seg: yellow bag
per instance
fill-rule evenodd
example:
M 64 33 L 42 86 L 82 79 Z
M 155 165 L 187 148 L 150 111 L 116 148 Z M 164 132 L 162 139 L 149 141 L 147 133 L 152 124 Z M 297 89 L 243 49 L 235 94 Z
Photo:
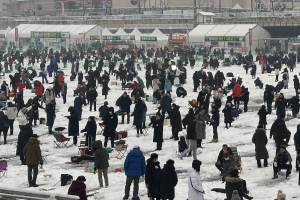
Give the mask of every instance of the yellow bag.
M 164 119 L 164 125 L 168 125 L 168 119 Z

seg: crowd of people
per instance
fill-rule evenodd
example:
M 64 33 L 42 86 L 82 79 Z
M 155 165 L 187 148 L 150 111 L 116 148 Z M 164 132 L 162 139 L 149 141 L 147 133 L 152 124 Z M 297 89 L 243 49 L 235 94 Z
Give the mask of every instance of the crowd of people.
M 67 50 L 63 48 L 55 52 L 51 49 L 36 49 L 28 50 L 22 54 L 18 51 L 0 55 L 0 61 L 7 62 L 11 59 L 16 62 L 15 73 L 11 73 L 9 86 L 4 80 L 1 86 L 0 100 L 7 102 L 6 112 L 0 111 L 0 129 L 4 136 L 4 144 L 7 144 L 7 134 L 10 129 L 10 136 L 17 132 L 14 128 L 14 122 L 18 120 L 19 130 L 17 153 L 20 157 L 21 163 L 28 166 L 28 182 L 30 187 L 37 187 L 36 181 L 38 172 L 38 164 L 43 165 L 38 137 L 33 131 L 39 119 L 39 108 L 46 111 L 46 124 L 49 134 L 54 134 L 53 128 L 56 118 L 56 99 L 62 97 L 63 103 L 74 102 L 68 109 L 69 115 L 65 116 L 68 121 L 68 135 L 73 138 L 73 145 L 77 145 L 79 133 L 85 133 L 86 145 L 92 148 L 95 156 L 95 169 L 98 173 L 100 187 L 109 187 L 108 175 L 109 157 L 106 149 L 110 139 L 110 147 L 115 148 L 115 132 L 119 124 L 124 124 L 125 120 L 129 124 L 133 116 L 133 124 L 136 128 L 136 136 L 140 137 L 148 126 L 153 128 L 153 140 L 156 144 L 155 152 L 163 150 L 164 122 L 169 119 L 172 133 L 170 139 L 178 141 L 178 156 L 181 160 L 188 156 L 193 156 L 192 166 L 188 171 L 188 200 L 203 199 L 205 194 L 200 177 L 200 167 L 202 163 L 197 157 L 197 149 L 203 148 L 202 140 L 206 139 L 206 127 L 210 124 L 213 128 L 213 137 L 211 141 L 215 143 L 219 142 L 220 110 L 224 115 L 225 128 L 230 129 L 236 116 L 244 112 L 248 112 L 248 105 L 250 92 L 243 82 L 241 77 L 232 77 L 229 84 L 225 84 L 225 76 L 219 67 L 218 52 L 212 51 L 215 56 L 204 60 L 203 67 L 196 70 L 192 76 L 193 84 L 193 91 L 187 91 L 185 87 L 187 83 L 187 66 L 194 67 L 196 51 L 191 47 L 187 50 L 180 49 L 175 52 L 165 48 L 143 52 L 143 49 L 125 50 L 104 50 L 100 49 L 93 51 L 89 48 L 85 51 L 78 46 Z M 272 114 L 273 101 L 276 96 L 275 105 L 277 118 L 272 125 L 270 131 L 270 139 L 274 138 L 276 145 L 276 155 L 272 164 L 274 174 L 273 178 L 277 179 L 279 170 L 286 169 L 286 178 L 290 176 L 292 169 L 292 157 L 286 149 L 292 134 L 285 125 L 287 107 L 292 109 L 292 117 L 297 117 L 299 110 L 299 98 L 298 94 L 299 82 L 297 75 L 293 76 L 295 95 L 289 99 L 285 99 L 281 90 L 289 88 L 290 74 L 296 66 L 296 55 L 292 53 L 287 55 L 280 52 L 269 55 L 257 54 L 256 62 L 251 52 L 246 56 L 239 54 L 229 61 L 243 67 L 247 74 L 249 68 L 255 85 L 258 89 L 265 89 L 263 100 L 267 106 L 262 105 L 258 112 L 259 122 L 252 139 L 255 146 L 257 168 L 262 168 L 261 159 L 265 160 L 263 166 L 268 168 L 268 151 L 266 147 L 268 140 L 266 132 L 267 116 Z M 138 199 L 140 177 L 145 175 L 145 183 L 148 190 L 148 196 L 152 199 L 175 199 L 175 188 L 178 180 L 175 168 L 175 160 L 168 160 L 161 169 L 157 153 L 151 154 L 150 158 L 146 161 L 139 145 L 135 145 L 133 149 L 128 153 L 124 163 L 124 169 L 126 177 L 124 200 L 129 199 L 130 185 L 134 182 L 133 199 Z M 215 189 L 215 191 L 226 193 L 227 200 L 243 198 L 252 199 L 246 186 L 246 181 L 239 178 L 238 172 L 241 168 L 241 161 L 225 143 L 218 156 L 215 166 L 220 172 L 221 180 L 226 183 L 225 189 Z M 120 81 L 123 89 L 132 89 L 130 95 L 125 91 L 116 101 L 117 111 L 106 102 L 110 92 L 109 84 L 113 75 L 116 81 Z M 185 98 L 188 92 L 194 92 L 195 96 L 186 115 L 182 118 L 180 106 L 173 102 L 172 92 L 175 87 L 177 98 Z M 77 188 L 85 188 L 85 177 L 80 176 L 72 184 L 69 190 L 69 194 L 75 194 L 86 200 L 86 194 Z M 261 73 L 271 73 L 275 71 L 275 79 L 276 85 L 264 85 L 260 78 L 256 77 L 257 65 L 261 66 Z M 146 125 L 147 104 L 151 96 L 152 102 L 157 105 L 158 110 L 150 119 L 150 123 Z M 296 170 L 299 171 L 300 155 L 300 124 L 294 137 L 297 154 L 296 161 Z M 91 114 L 83 130 L 79 130 L 79 122 L 82 118 L 83 106 L 88 105 Z M 144 59 L 152 56 L 153 60 L 145 65 L 145 78 L 140 73 L 141 68 L 137 63 L 138 58 Z M 97 120 L 102 120 L 104 125 L 104 143 L 97 138 Z M 68 82 L 77 80 L 78 85 L 74 92 L 74 100 L 68 97 Z M 65 68 L 68 62 L 72 63 L 70 81 L 66 80 L 65 74 L 59 67 L 61 62 Z M 32 98 L 25 99 L 23 94 L 25 89 L 29 89 L 36 95 Z M 38 66 L 38 71 L 36 68 L 26 69 L 24 63 L 25 57 L 32 66 Z M 184 62 L 171 60 L 178 55 L 185 58 Z M 103 101 L 99 106 L 99 86 L 101 86 Z M 211 70 L 205 70 L 208 62 L 215 71 L 215 76 Z M 180 131 L 186 129 L 187 137 L 179 136 Z M 152 87 L 152 95 L 146 96 L 144 90 L 150 90 Z M 80 64 L 82 60 L 84 72 L 80 71 Z M 9 71 L 8 66 L 4 63 L 4 70 Z M 44 86 L 45 82 L 49 85 L 46 90 Z M 49 78 L 53 78 L 53 82 L 49 83 Z M 243 110 L 239 105 L 243 101 Z M 106 65 L 109 70 L 102 70 Z M 282 73 L 281 82 L 278 74 Z M 134 103 L 134 110 L 130 108 Z M 100 113 L 95 116 L 95 111 Z M 281 197 L 277 200 L 286 199 Z M 201 53 L 209 51 L 206 49 Z M 220 54 L 224 55 L 223 50 Z M 279 195 L 283 196 L 282 191 Z

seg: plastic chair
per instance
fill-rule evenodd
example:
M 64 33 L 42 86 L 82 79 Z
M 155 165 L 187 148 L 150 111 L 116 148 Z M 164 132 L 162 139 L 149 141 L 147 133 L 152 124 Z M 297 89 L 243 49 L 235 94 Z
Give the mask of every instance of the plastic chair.
M 64 134 L 59 133 L 56 133 L 52 135 L 55 137 L 54 146 L 54 148 L 67 148 L 67 145 L 71 138 L 68 138 L 63 135 Z
M 6 177 L 7 175 L 7 167 L 8 165 L 6 160 L 0 160 L 0 177 Z

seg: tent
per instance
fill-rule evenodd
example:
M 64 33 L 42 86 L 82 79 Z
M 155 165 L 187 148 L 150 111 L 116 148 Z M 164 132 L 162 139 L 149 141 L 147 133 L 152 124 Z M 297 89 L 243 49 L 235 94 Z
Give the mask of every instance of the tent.
M 164 34 L 157 28 L 148 36 L 156 36 L 157 38 L 157 44 L 161 45 L 159 46 L 163 46 L 167 45 L 168 41 L 168 36 Z
M 140 36 L 142 36 L 142 34 L 136 27 L 130 34 L 130 35 L 134 35 L 136 40 L 140 40 Z
M 121 35 L 119 36 L 124 35 L 129 35 L 121 28 L 119 28 L 117 32 L 116 31 L 115 35 Z
M 106 28 L 105 27 L 102 31 L 102 35 L 114 35 Z
M 232 12 L 241 12 L 247 10 L 243 8 L 239 5 L 239 4 L 238 2 L 234 7 L 229 10 Z

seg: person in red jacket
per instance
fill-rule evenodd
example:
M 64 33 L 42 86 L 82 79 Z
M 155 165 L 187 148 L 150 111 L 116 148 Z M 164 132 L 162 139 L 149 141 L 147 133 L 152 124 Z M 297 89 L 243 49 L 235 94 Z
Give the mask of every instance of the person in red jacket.
M 239 104 L 240 98 L 242 94 L 242 90 L 240 84 L 238 83 L 236 83 L 233 89 L 232 95 L 234 99 L 235 110 L 236 109 L 240 108 L 239 107 Z
M 74 195 L 79 196 L 80 200 L 87 200 L 86 190 L 86 186 L 84 182 L 86 181 L 85 177 L 84 176 L 80 176 L 75 180 L 77 181 L 73 181 L 70 187 L 69 186 L 68 195 Z
M 40 98 L 42 98 L 43 94 L 43 87 L 42 83 L 39 82 L 36 87 L 35 90 L 35 95 L 39 97 Z
M 20 80 L 18 83 L 17 88 L 18 86 L 18 90 L 22 97 L 23 99 L 23 94 L 24 88 L 27 86 Z

